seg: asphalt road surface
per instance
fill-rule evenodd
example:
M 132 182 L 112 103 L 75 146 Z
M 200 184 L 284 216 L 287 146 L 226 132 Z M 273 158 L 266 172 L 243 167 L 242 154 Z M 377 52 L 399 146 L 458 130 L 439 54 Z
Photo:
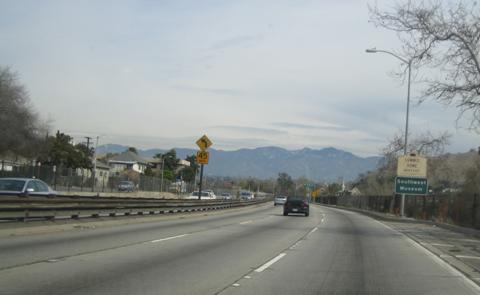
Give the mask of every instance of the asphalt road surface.
M 146 223 L 18 237 L 0 238 L 0 294 L 297 294 L 480 294 L 480 288 L 425 249 L 402 234 L 368 217 L 355 213 L 311 205 L 310 217 L 296 216 L 283 217 L 281 207 L 270 204 L 252 208 L 204 215 L 195 215 Z

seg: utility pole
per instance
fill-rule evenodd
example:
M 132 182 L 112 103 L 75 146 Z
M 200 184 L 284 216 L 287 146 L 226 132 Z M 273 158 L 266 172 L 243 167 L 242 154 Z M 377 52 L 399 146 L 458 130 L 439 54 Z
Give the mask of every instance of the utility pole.
M 92 182 L 92 192 L 94 192 L 96 183 L 96 173 L 97 155 L 97 151 L 99 139 L 99 136 L 96 137 L 96 142 L 94 152 L 93 161 L 93 165 Z
M 161 182 L 160 187 L 161 185 L 160 191 L 163 192 L 163 188 L 164 176 L 164 157 L 162 154 L 162 167 L 161 178 Z
M 85 169 L 86 168 L 82 167 L 82 171 L 81 186 L 81 191 L 83 191 L 84 179 L 84 171 Z M 84 137 L 87 139 L 87 154 L 89 150 L 90 141 L 92 138 L 87 136 L 88 137 Z

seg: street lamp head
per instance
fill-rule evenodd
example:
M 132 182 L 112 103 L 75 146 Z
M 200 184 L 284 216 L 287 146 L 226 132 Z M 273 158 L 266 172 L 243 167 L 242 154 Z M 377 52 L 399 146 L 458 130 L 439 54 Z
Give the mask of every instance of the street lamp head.
M 369 53 L 377 53 L 377 49 L 376 48 L 372 48 L 370 49 L 366 49 L 366 52 Z

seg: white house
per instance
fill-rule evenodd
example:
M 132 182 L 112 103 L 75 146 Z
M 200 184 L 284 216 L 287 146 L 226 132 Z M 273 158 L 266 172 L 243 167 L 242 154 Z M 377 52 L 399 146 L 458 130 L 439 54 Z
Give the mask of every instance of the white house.
M 146 160 L 134 153 L 130 151 L 126 151 L 122 153 L 113 157 L 107 162 L 110 167 L 110 173 L 119 173 L 125 170 L 131 170 L 135 171 L 139 173 L 144 173 L 147 166 L 147 160 Z

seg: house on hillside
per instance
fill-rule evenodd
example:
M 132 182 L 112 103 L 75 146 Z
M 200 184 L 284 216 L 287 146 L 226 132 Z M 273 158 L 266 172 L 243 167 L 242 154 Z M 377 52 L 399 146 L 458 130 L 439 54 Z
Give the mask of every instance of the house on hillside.
M 109 167 L 112 174 L 118 174 L 125 170 L 131 170 L 140 173 L 144 173 L 148 165 L 147 160 L 130 151 L 126 151 L 122 153 L 111 158 L 108 162 Z

